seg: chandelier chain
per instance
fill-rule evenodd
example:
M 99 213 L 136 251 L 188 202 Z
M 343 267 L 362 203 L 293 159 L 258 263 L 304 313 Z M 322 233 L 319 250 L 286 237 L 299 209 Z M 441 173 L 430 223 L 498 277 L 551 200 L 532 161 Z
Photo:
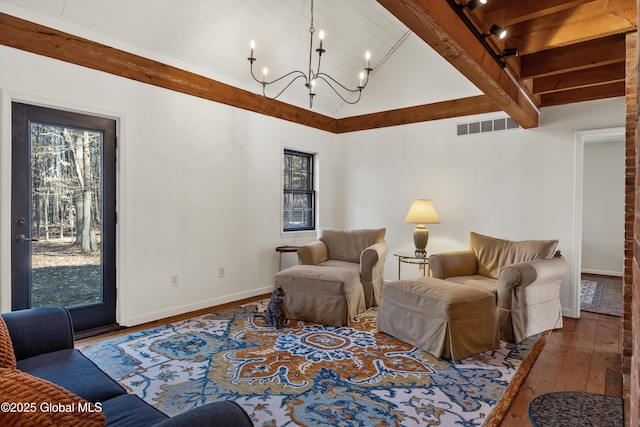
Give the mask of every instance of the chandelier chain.
M 315 30 L 314 25 L 314 4 L 313 0 L 311 0 L 311 25 L 309 29 L 310 33 L 314 33 Z

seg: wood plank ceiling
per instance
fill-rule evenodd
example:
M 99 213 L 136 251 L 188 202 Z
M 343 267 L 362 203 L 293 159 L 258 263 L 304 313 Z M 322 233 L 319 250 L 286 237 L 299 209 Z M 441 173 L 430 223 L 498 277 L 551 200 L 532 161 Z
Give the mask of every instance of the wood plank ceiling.
M 429 44 L 483 91 L 495 103 L 524 127 L 537 127 L 539 108 L 625 95 L 625 79 L 626 33 L 637 31 L 637 9 L 635 0 L 538 0 L 534 1 L 492 0 L 475 8 L 467 7 L 473 1 L 461 0 L 439 1 L 417 0 L 377 0 L 388 10 Z M 508 30 L 508 36 L 501 41 L 493 36 L 485 37 L 494 23 Z M 510 48 L 517 48 L 519 56 L 515 57 L 494 58 Z
M 482 91 L 484 95 L 359 116 L 336 119 L 276 101 L 182 70 L 87 40 L 0 13 L 0 43 L 9 46 L 100 70 L 245 109 L 337 133 L 503 110 L 525 128 L 538 126 L 539 108 L 612 97 L 624 96 L 626 34 L 637 30 L 636 0 L 488 0 L 486 4 L 471 10 L 467 0 L 376 0 L 387 10 L 441 55 Z M 487 34 L 494 23 L 510 31 L 504 40 L 478 35 Z M 518 57 L 500 58 L 500 53 L 509 48 L 517 48 Z

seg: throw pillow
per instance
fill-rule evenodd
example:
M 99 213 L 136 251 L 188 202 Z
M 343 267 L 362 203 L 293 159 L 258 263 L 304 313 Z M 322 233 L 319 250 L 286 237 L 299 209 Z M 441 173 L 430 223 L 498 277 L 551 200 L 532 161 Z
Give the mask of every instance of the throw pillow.
M 478 274 L 484 276 L 491 277 L 497 280 L 501 266 L 500 263 L 500 255 L 508 241 L 472 232 L 470 234 L 470 239 L 469 248 L 473 250 L 476 256 L 478 264 Z
M 45 380 L 30 375 L 16 369 L 0 368 L 0 388 L 2 392 L 3 409 L 0 413 L 0 425 L 21 427 L 34 426 L 63 426 L 67 427 L 82 426 L 90 427 L 99 426 L 104 426 L 107 422 L 100 403 L 90 403 L 61 387 Z
M 514 263 L 531 261 L 537 259 L 549 259 L 554 256 L 558 240 L 525 240 L 527 241 L 507 242 L 503 251 L 501 254 L 500 261 L 501 268 Z
M 469 248 L 473 250 L 478 261 L 478 274 L 497 279 L 501 268 L 514 263 L 531 261 L 537 259 L 549 259 L 554 256 L 558 240 L 537 240 L 511 241 L 500 239 L 471 232 Z
M 16 359 L 10 335 L 6 324 L 1 315 L 0 318 L 0 368 L 7 368 L 16 369 Z

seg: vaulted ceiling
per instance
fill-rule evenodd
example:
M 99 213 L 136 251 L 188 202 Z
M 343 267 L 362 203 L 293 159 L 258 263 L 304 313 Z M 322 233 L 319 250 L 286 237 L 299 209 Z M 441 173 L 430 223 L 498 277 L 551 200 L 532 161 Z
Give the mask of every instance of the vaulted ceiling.
M 289 71 L 288 58 L 308 49 L 309 2 L 300 0 L 189 1 L 157 0 L 0 0 L 0 44 L 25 50 L 265 114 L 334 132 L 343 132 L 503 110 L 524 127 L 538 127 L 540 108 L 624 95 L 626 35 L 637 30 L 636 0 L 492 0 L 470 11 L 466 0 L 336 0 L 316 1 L 316 22 L 329 33 L 331 60 L 324 61 L 338 79 L 348 81 L 362 65 L 361 51 L 373 50 L 375 68 L 371 84 L 398 58 L 407 38 L 416 36 L 425 43 L 413 53 L 417 61 L 438 53 L 429 63 L 436 75 L 453 74 L 453 85 L 460 86 L 455 79 L 461 79 L 471 88 L 470 95 L 449 99 L 431 99 L 417 90 L 412 104 L 385 108 L 382 104 L 376 112 L 339 118 L 332 114 L 309 110 L 306 97 L 272 101 L 262 97 L 248 73 L 248 40 L 257 39 L 260 61 L 286 64 L 281 72 Z M 507 38 L 484 37 L 494 23 L 508 29 Z M 319 111 L 336 111 L 341 106 L 319 100 Z M 519 57 L 499 58 L 506 48 L 517 48 Z M 416 82 L 414 88 L 441 83 L 432 77 L 429 82 Z

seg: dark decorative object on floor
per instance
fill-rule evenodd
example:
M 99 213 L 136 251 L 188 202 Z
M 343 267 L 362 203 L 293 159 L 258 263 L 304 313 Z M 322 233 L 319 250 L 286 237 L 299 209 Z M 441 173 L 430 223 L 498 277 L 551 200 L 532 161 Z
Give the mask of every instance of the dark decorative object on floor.
M 286 318 L 283 305 L 284 299 L 284 291 L 282 287 L 278 287 L 273 291 L 271 299 L 267 307 L 265 316 L 265 320 L 268 325 L 277 329 L 282 328 L 287 319 Z
M 589 274 L 583 273 L 581 276 L 581 294 L 580 298 L 581 304 L 581 310 L 591 312 L 616 316 L 622 316 L 622 278 L 620 277 Z
M 568 391 L 570 392 L 553 392 L 536 397 L 529 406 L 529 417 L 535 427 L 600 427 L 604 426 L 611 427 L 623 427 L 623 402 L 622 398 L 593 393 Z

